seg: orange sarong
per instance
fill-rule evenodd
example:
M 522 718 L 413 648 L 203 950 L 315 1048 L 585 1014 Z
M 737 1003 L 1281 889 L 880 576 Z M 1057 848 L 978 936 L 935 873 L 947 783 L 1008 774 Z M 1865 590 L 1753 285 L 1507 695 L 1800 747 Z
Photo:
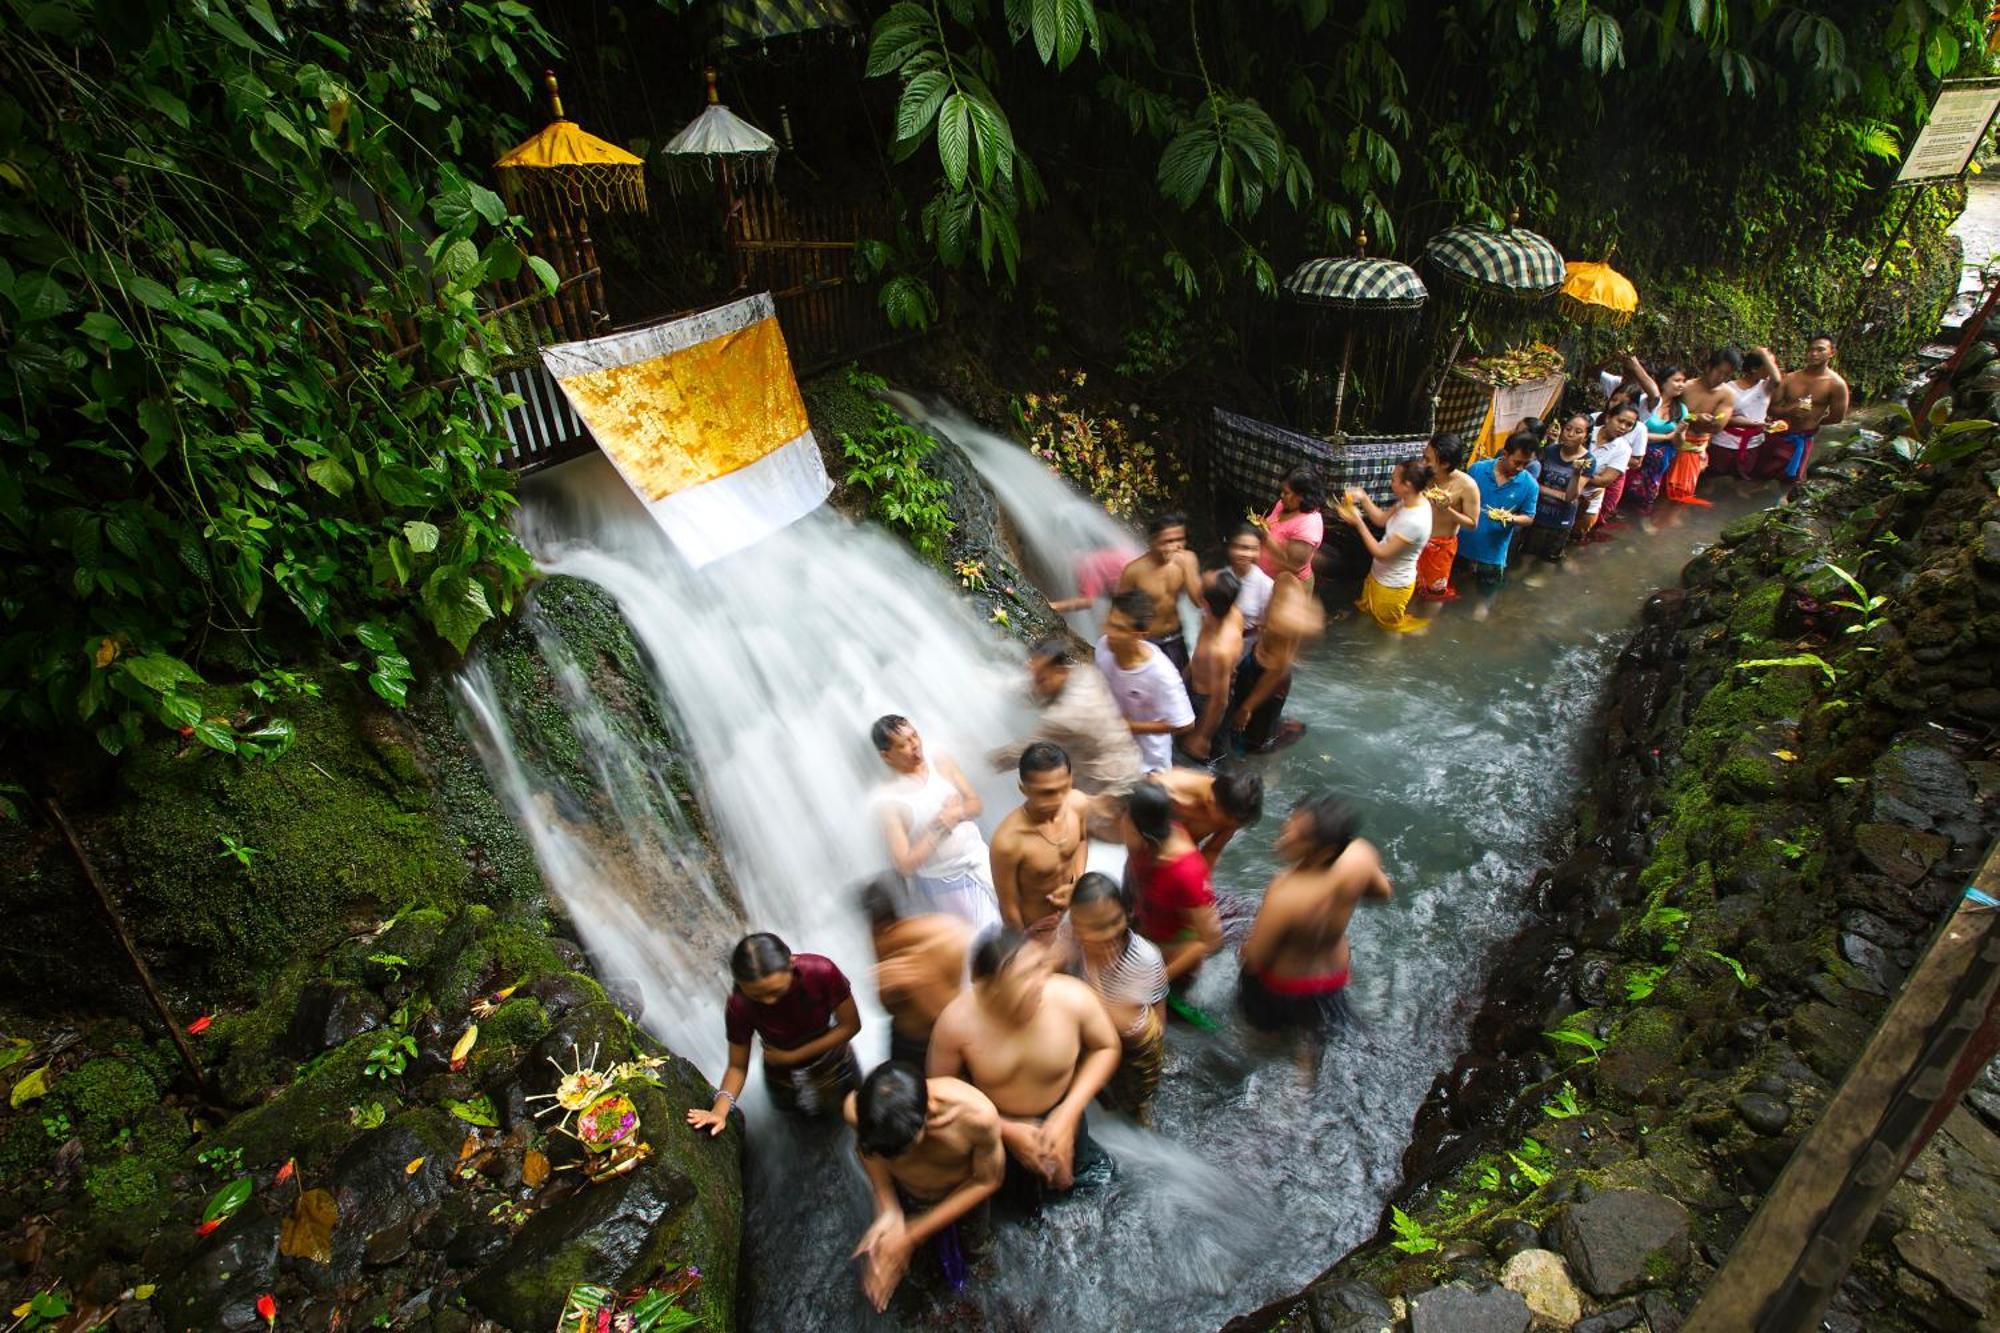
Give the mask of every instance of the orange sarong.
M 1459 595 L 1450 581 L 1460 533 L 1455 529 L 1447 536 L 1432 536 L 1419 555 L 1416 587 L 1418 595 L 1426 600 L 1443 602 L 1455 599 Z
M 1686 437 L 1686 445 L 1677 451 L 1664 478 L 1663 490 L 1667 499 L 1681 503 L 1706 506 L 1712 502 L 1697 497 L 1695 493 L 1699 478 L 1707 467 L 1707 447 L 1711 437 L 1690 435 Z

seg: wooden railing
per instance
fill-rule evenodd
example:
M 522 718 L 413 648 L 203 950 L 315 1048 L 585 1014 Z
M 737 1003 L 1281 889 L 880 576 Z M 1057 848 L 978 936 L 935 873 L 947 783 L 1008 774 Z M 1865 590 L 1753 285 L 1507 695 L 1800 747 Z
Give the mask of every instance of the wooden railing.
M 904 336 L 889 326 L 870 287 L 855 277 L 856 250 L 862 235 L 887 233 L 893 222 L 886 206 L 857 207 L 786 199 L 771 188 L 756 185 L 739 196 L 732 219 L 731 242 L 736 292 L 772 292 L 796 374 L 804 376 L 900 341 Z

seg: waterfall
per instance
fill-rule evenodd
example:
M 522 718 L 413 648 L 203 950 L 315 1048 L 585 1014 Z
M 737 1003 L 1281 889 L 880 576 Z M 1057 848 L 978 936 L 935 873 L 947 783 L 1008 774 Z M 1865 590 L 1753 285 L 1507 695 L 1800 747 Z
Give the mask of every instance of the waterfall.
M 646 1027 L 719 1078 L 727 949 L 741 929 L 775 931 L 796 950 L 827 954 L 855 980 L 866 1012 L 872 957 L 849 891 L 863 877 L 887 867 L 882 840 L 866 802 L 869 791 L 887 775 L 867 736 L 872 720 L 892 711 L 912 718 L 933 754 L 953 754 L 989 798 L 984 826 L 996 824 L 1012 786 L 994 777 L 982 756 L 1022 728 L 1024 673 L 995 634 L 977 621 L 941 578 L 892 537 L 823 510 L 752 547 L 698 571 L 688 568 L 601 456 L 593 455 L 528 482 L 517 530 L 544 572 L 587 579 L 612 595 L 647 658 L 658 697 L 672 709 L 714 835 L 743 903 L 741 922 L 692 930 L 689 916 L 710 917 L 709 905 L 635 908 L 632 867 L 653 863 L 693 831 L 662 829 L 634 786 L 649 764 L 601 717 L 574 667 L 553 673 L 568 684 L 563 703 L 599 767 L 618 825 L 587 837 L 552 812 L 546 776 L 526 772 L 512 745 L 491 675 L 475 664 L 460 680 L 470 722 L 494 781 L 533 841 L 546 880 L 563 900 L 603 970 L 631 973 L 647 995 Z M 560 644 L 543 633 L 543 654 L 560 654 Z

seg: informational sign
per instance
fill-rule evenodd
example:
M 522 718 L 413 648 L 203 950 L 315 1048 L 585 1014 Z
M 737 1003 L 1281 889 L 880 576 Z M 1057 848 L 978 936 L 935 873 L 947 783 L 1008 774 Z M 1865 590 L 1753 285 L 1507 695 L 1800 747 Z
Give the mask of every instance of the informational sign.
M 1949 82 L 1940 90 L 1929 119 L 1908 152 L 1894 184 L 1920 184 L 1953 179 L 1963 174 L 2000 108 L 2000 80 L 1981 79 Z

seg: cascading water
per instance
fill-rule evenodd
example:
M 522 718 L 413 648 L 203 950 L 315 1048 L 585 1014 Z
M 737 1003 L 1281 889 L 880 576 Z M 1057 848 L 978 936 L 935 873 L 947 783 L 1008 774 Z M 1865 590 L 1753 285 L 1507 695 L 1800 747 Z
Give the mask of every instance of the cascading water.
M 1297 1286 L 1370 1232 L 1397 1177 L 1413 1113 L 1433 1079 L 1456 1053 L 1491 950 L 1520 922 L 1520 886 L 1569 798 L 1603 678 L 1643 596 L 1753 500 L 1724 491 L 1713 510 L 1678 511 L 1614 548 L 1578 551 L 1564 568 L 1515 584 L 1485 623 L 1450 609 L 1430 635 L 1393 642 L 1364 623 L 1337 624 L 1302 660 L 1290 707 L 1310 728 L 1303 743 L 1260 764 L 1271 815 L 1231 846 L 1218 889 L 1254 896 L 1275 869 L 1269 847 L 1279 817 L 1299 795 L 1329 786 L 1351 795 L 1398 888 L 1395 902 L 1356 915 L 1354 1000 L 1364 1024 L 1338 1041 L 1309 1087 L 1284 1049 L 1256 1041 L 1229 1017 L 1236 963 L 1225 953 L 1203 968 L 1194 997 L 1225 1021 L 1219 1033 L 1173 1029 L 1154 1133 L 1093 1115 L 1094 1129 L 1120 1164 L 1111 1185 L 1048 1210 L 1037 1225 L 1000 1229 L 997 1276 L 965 1294 L 992 1327 L 1208 1328 Z M 601 459 L 590 458 L 536 479 L 525 494 L 520 531 L 544 570 L 587 578 L 613 594 L 649 656 L 659 694 L 671 701 L 750 924 L 837 959 L 867 1002 L 869 954 L 847 887 L 884 860 L 865 796 L 882 773 L 865 732 L 878 713 L 903 712 L 983 785 L 988 829 L 1012 803 L 1010 783 L 982 773 L 979 755 L 1024 725 L 1015 700 L 1020 668 L 943 582 L 888 536 L 823 513 L 700 573 L 688 571 Z M 638 817 L 586 834 L 551 814 L 541 781 L 512 757 L 492 686 L 473 669 L 464 687 L 498 783 L 533 836 L 546 873 L 607 971 L 637 971 L 648 993 L 647 1026 L 717 1076 L 727 931 L 696 933 L 716 950 L 683 942 L 685 908 L 651 904 L 599 843 L 673 840 Z M 845 1133 L 790 1121 L 752 1100 L 744 1327 L 794 1330 L 897 1326 L 867 1312 L 848 1253 L 868 1221 L 868 1200 Z M 967 443 L 982 473 L 1026 488 L 1005 505 L 1031 541 L 1023 517 L 1086 504 L 1017 448 L 1032 471 Z M 861 1039 L 864 1065 L 881 1057 L 887 1033 L 875 1014 Z
M 1077 567 L 1080 561 L 1109 549 L 1137 556 L 1145 542 L 1090 499 L 1061 482 L 1038 458 L 1016 443 L 985 429 L 947 404 L 929 402 L 901 392 L 891 392 L 889 401 L 908 419 L 958 447 L 987 484 L 1015 532 L 1026 570 L 1053 601 L 1078 595 Z M 1066 620 L 1086 641 L 1097 637 L 1101 606 L 1069 612 Z

